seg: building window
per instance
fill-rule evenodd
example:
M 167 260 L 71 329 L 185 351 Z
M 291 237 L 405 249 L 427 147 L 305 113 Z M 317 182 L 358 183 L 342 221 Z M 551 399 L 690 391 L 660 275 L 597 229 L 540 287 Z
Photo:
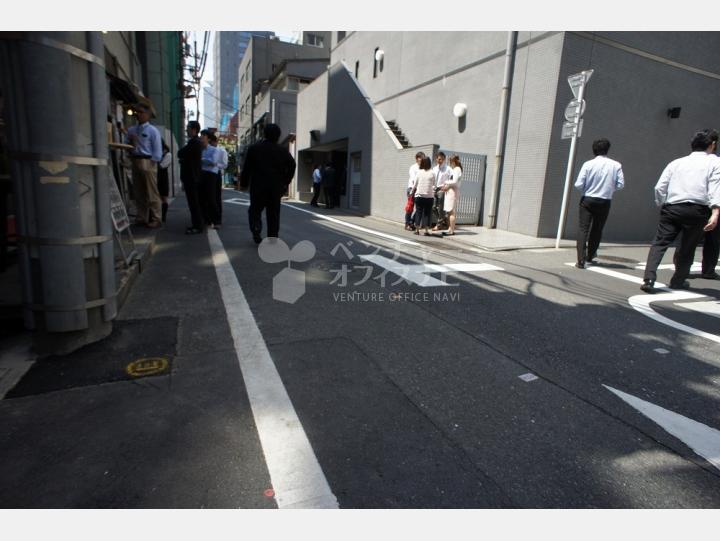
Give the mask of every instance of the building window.
M 355 66 L 355 78 L 358 79 L 359 73 L 359 61 L 356 61 Z
M 292 78 L 292 77 L 287 79 L 287 90 L 291 90 L 295 91 L 299 90 L 299 82 L 297 78 Z
M 346 35 L 346 31 L 338 31 L 337 34 L 337 41 L 338 43 L 344 39 Z
M 324 40 L 323 36 L 317 35 L 310 33 L 306 33 L 306 44 L 311 46 L 324 47 Z

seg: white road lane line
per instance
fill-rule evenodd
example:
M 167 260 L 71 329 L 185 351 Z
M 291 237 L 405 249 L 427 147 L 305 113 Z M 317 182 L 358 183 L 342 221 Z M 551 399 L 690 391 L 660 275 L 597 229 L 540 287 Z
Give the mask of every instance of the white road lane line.
M 360 226 L 325 215 L 310 211 L 291 204 L 284 203 L 282 205 L 297 211 L 306 213 L 321 219 L 356 230 L 384 238 L 403 244 L 421 247 L 422 243 L 412 241 L 399 237 Z
M 339 508 L 338 503 L 330 488 L 274 364 L 220 239 L 216 231 L 208 230 L 208 237 L 214 264 L 239 364 L 241 369 L 277 503 L 280 508 Z
M 717 468 L 720 469 L 720 431 L 689 418 L 608 386 L 602 385 L 607 389 L 677 438 Z

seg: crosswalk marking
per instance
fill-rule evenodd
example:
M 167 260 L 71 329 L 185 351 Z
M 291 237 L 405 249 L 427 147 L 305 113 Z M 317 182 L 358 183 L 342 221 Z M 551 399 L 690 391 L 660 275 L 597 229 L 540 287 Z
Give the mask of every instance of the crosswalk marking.
M 407 264 L 376 254 L 371 254 L 367 255 L 359 255 L 360 259 L 366 261 L 383 268 L 401 277 L 407 281 L 421 287 L 446 287 L 455 285 L 433 277 L 428 273 L 437 273 L 446 274 L 456 272 L 473 272 L 502 271 L 502 268 L 489 264 L 479 263 L 437 264 Z

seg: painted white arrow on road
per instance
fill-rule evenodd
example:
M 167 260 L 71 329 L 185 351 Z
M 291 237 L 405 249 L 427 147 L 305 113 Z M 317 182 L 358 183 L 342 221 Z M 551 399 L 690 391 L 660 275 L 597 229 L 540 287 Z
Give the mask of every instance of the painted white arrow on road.
M 714 466 L 720 470 L 720 431 L 689 418 L 603 384 L 606 389 L 612 392 L 634 408 L 660 426 L 666 431 L 682 441 L 696 453 L 704 458 Z
M 473 272 L 502 271 L 502 268 L 488 264 L 461 263 L 457 264 L 405 264 L 395 260 L 377 254 L 359 255 L 360 259 L 366 261 L 383 268 L 401 277 L 407 281 L 415 284 L 421 287 L 435 287 L 456 286 L 428 275 L 430 273 L 440 273 L 445 274 L 459 272 Z

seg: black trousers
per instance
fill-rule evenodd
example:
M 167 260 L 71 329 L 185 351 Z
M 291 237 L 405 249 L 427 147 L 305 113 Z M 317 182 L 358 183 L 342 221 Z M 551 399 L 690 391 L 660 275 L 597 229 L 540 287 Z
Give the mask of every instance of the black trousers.
M 196 229 L 202 230 L 204 225 L 202 212 L 199 200 L 199 189 L 198 182 L 194 180 L 186 180 L 182 181 L 183 187 L 186 197 L 189 210 L 191 215 L 192 227 Z
M 682 234 L 681 241 L 674 258 L 675 271 L 669 285 L 679 285 L 688 277 L 693 260 L 696 247 L 703 233 L 703 228 L 711 213 L 707 206 L 691 203 L 680 203 L 678 204 L 667 204 L 662 207 L 656 235 L 649 252 L 644 275 L 645 280 L 655 281 L 657 269 L 667 249 L 681 232 Z
M 333 185 L 323 185 L 322 190 L 326 207 L 327 208 L 332 208 L 337 205 L 336 198 L 336 187 Z
M 199 194 L 200 206 L 202 211 L 202 215 L 205 225 L 215 224 L 219 224 L 218 196 L 217 192 L 218 188 L 218 183 L 217 174 L 209 171 L 202 171 L 201 176 Z
M 429 227 L 431 223 L 433 205 L 434 199 L 431 197 L 415 197 L 415 224 L 417 228 L 422 227 Z
M 314 183 L 313 186 L 313 197 L 311 201 L 311 205 L 317 205 L 321 190 L 321 184 L 319 183 Z
M 577 238 L 577 262 L 582 263 L 594 259 L 601 241 L 602 233 L 605 224 L 611 207 L 611 200 L 599 198 L 583 196 L 580 201 L 579 208 L 579 230 Z
M 219 226 L 222 222 L 222 209 L 223 211 L 222 202 L 222 186 L 223 184 L 222 173 L 218 172 L 217 175 L 217 180 L 216 203 L 216 211 L 217 221 L 213 223 Z
M 280 225 L 280 213 L 282 192 L 275 192 L 268 190 L 251 192 L 250 197 L 250 204 L 248 212 L 250 229 L 253 235 L 261 235 L 262 231 L 262 211 L 266 210 L 267 232 L 267 237 L 278 237 Z
M 717 265 L 720 254 L 720 224 L 712 231 L 705 233 L 705 237 L 703 242 L 702 265 L 702 274 L 710 274 L 714 272 Z

